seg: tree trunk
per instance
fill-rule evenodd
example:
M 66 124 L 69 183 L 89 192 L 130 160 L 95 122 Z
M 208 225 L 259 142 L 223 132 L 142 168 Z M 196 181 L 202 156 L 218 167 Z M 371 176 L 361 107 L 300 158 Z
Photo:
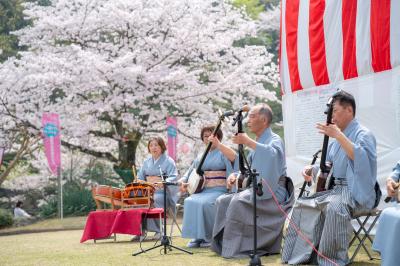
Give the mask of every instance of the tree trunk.
M 123 123 L 120 119 L 114 122 L 116 131 L 120 137 L 120 139 L 118 142 L 118 152 L 119 168 L 131 169 L 132 165 L 135 165 L 136 154 L 136 150 L 142 135 L 140 132 L 136 131 L 131 132 L 127 132 L 123 126 Z
M 133 164 L 134 165 L 137 165 L 135 164 L 136 158 L 136 150 L 142 136 L 143 135 L 139 132 L 136 131 L 130 134 L 129 135 L 129 139 L 126 141 L 121 140 L 118 142 L 119 154 L 118 158 L 120 162 L 122 167 L 120 168 L 131 168 Z
M 15 156 L 12 160 L 7 166 L 5 170 L 0 175 L 0 185 L 4 182 L 10 173 L 15 167 L 18 163 L 21 158 L 25 155 L 25 153 L 29 147 L 30 143 L 30 139 L 28 135 L 29 134 L 25 134 L 24 133 L 22 142 Z

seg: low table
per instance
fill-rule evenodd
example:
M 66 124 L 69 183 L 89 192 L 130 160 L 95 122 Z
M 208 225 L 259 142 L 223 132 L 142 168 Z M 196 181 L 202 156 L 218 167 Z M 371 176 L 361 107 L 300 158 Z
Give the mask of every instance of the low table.
M 119 234 L 142 235 L 142 220 L 151 218 L 154 219 L 159 219 L 161 229 L 161 224 L 164 213 L 162 208 L 154 208 L 152 209 L 141 209 L 107 210 L 99 210 L 90 212 L 86 222 L 82 237 L 80 241 L 82 243 L 88 240 L 94 239 L 92 240 L 108 238 L 113 234 Z

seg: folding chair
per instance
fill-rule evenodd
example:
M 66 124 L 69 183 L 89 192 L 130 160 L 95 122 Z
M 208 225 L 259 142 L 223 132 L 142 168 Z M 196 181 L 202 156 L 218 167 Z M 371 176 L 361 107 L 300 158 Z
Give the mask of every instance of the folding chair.
M 373 228 L 378 220 L 382 210 L 375 208 L 375 209 L 359 213 L 353 214 L 353 220 L 356 220 L 359 226 L 358 230 L 356 230 L 353 225 L 353 231 L 354 235 L 349 245 L 350 248 L 357 239 L 358 243 L 357 246 L 349 262 L 352 263 L 355 257 L 358 253 L 362 247 L 367 254 L 370 260 L 377 259 L 380 258 L 374 258 L 366 246 L 366 240 L 368 239 L 372 245 L 373 241 L 370 235 Z M 369 225 L 368 223 L 371 217 L 372 221 Z
M 182 208 L 182 205 L 178 203 L 177 202 L 175 209 L 176 210 L 172 210 L 172 208 L 168 208 L 168 217 L 172 218 L 171 226 L 170 231 L 170 237 L 172 237 L 174 225 L 175 224 L 180 232 L 181 234 L 182 232 L 182 231 L 176 218 L 178 213 Z

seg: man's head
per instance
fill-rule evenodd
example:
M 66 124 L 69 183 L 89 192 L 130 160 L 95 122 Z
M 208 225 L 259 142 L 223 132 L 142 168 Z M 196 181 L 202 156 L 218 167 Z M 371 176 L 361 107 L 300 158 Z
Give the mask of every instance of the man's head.
M 346 92 L 341 90 L 333 95 L 333 104 L 332 123 L 336 124 L 341 130 L 344 130 L 347 126 L 353 119 L 355 117 L 356 109 L 356 105 L 354 97 L 350 94 Z
M 266 104 L 259 104 L 253 107 L 252 107 L 249 113 L 248 122 L 248 127 L 250 131 L 254 133 L 258 136 L 260 136 L 265 129 L 269 127 L 272 121 L 273 115 L 272 109 Z
M 17 208 L 21 208 L 23 203 L 21 202 L 23 201 L 17 201 L 16 206 Z

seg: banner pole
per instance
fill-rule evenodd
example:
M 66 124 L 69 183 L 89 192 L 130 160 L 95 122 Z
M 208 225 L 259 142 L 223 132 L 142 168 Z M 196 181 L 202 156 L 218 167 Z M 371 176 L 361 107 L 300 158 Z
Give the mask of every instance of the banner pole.
M 2 165 L 3 157 L 5 149 L 4 147 L 0 147 L 0 167 Z
M 62 221 L 63 217 L 63 191 L 62 182 L 61 169 L 58 165 L 57 170 L 58 189 L 59 191 L 58 206 L 58 210 L 59 216 Z

